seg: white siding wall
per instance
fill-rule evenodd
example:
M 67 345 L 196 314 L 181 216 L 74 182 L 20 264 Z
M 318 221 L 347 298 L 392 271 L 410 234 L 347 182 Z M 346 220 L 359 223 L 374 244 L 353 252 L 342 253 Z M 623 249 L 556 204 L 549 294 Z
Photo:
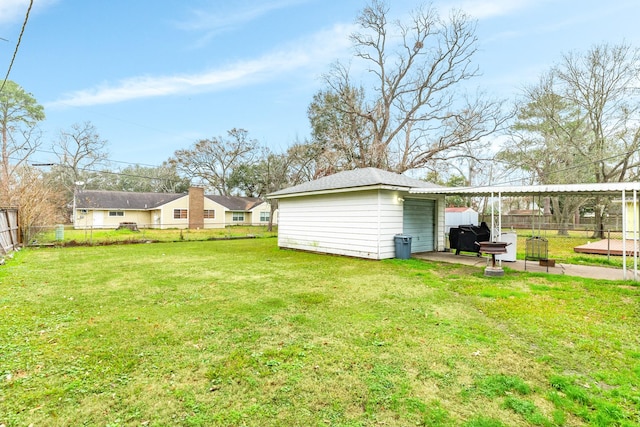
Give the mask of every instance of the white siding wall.
M 445 195 L 437 195 L 436 198 L 436 222 L 437 244 L 436 251 L 441 252 L 445 250 Z
M 402 203 L 398 201 L 398 192 L 372 190 L 372 191 L 353 192 L 281 199 L 279 207 L 279 219 L 278 242 L 280 247 L 359 257 L 373 259 L 391 258 L 395 256 L 394 235 L 402 232 Z

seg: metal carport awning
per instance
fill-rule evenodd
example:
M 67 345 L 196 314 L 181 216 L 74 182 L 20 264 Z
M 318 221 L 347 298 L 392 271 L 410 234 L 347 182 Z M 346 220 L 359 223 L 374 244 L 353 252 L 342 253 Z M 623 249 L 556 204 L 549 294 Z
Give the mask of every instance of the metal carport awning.
M 634 280 L 638 280 L 638 222 L 636 213 L 638 206 L 638 193 L 640 189 L 640 182 L 625 182 L 620 183 L 574 184 L 552 185 L 512 186 L 450 187 L 420 188 L 413 188 L 409 190 L 410 194 L 462 195 L 471 196 L 483 196 L 498 197 L 498 224 L 495 228 L 494 219 L 494 203 L 491 203 L 492 229 L 496 228 L 496 235 L 501 235 L 501 208 L 503 196 L 552 195 L 562 194 L 592 196 L 597 195 L 620 196 L 622 200 L 623 248 L 623 277 L 627 279 L 627 260 L 626 249 L 627 221 L 626 206 L 628 194 L 632 197 L 634 215 L 632 224 L 634 240 L 633 263 Z

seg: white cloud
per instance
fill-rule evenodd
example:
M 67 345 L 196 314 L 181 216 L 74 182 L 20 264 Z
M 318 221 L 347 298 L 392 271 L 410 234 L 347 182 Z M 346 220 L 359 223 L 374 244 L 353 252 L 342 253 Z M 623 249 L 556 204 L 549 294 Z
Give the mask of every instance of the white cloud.
M 452 0 L 441 5 L 448 9 L 455 8 L 460 9 L 467 13 L 475 19 L 484 19 L 507 15 L 514 13 L 535 5 L 539 5 L 540 1 L 532 0 Z
M 7 23 L 16 21 L 19 18 L 23 19 L 25 13 L 27 9 L 29 4 L 29 0 L 2 0 L 0 3 L 0 23 Z
M 0 0 L 0 24 L 7 24 L 19 22 L 23 22 L 31 0 Z M 32 12 L 35 10 L 41 10 L 56 2 L 58 0 L 38 0 L 34 2 Z
M 336 58 L 344 55 L 350 45 L 347 37 L 353 28 L 343 25 L 337 25 L 329 30 L 317 33 L 296 43 L 265 55 L 259 58 L 242 61 L 221 68 L 200 73 L 168 76 L 141 76 L 125 79 L 116 84 L 106 84 L 93 88 L 77 91 L 64 96 L 60 99 L 44 105 L 49 108 L 75 107 L 117 103 L 136 99 L 207 92 L 254 84 L 281 76 L 293 71 L 300 72 L 305 69 L 316 70 L 320 67 L 325 67 Z
M 218 34 L 241 27 L 273 11 L 298 5 L 309 0 L 278 0 L 266 1 L 260 0 L 246 4 L 239 2 L 233 2 L 216 4 L 217 10 L 213 11 L 200 9 L 192 10 L 190 19 L 177 23 L 176 26 L 184 30 L 204 32 L 204 34 L 196 45 L 200 46 L 205 44 Z M 230 11 L 222 10 L 230 4 L 234 9 Z
M 214 12 L 200 9 L 192 11 L 192 19 L 179 23 L 178 26 L 184 29 L 195 30 L 215 30 L 248 23 L 272 11 L 298 5 L 306 0 L 276 0 L 267 2 L 261 1 L 250 5 L 242 6 L 230 12 L 228 12 L 218 10 Z M 237 2 L 232 4 L 237 7 Z

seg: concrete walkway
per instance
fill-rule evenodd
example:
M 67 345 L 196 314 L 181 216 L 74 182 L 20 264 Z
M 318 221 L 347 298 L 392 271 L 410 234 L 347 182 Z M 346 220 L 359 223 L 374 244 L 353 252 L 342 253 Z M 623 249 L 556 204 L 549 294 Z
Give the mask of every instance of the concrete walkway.
M 561 274 L 587 278 L 607 280 L 625 280 L 623 268 L 617 268 L 577 265 L 573 264 L 560 264 L 556 262 L 555 266 L 548 268 L 548 274 Z M 463 254 L 457 255 L 453 252 L 425 252 L 412 254 L 413 258 L 439 262 L 443 262 L 475 266 L 479 268 L 484 268 L 491 265 L 491 256 L 485 256 L 478 257 L 474 254 Z M 547 272 L 547 267 L 539 265 L 539 261 L 526 261 L 526 271 L 545 273 Z M 513 262 L 502 261 L 502 267 L 520 271 L 525 271 L 525 262 L 521 260 Z M 626 280 L 634 280 L 633 259 L 627 261 L 627 265 Z M 636 272 L 635 279 L 640 281 L 640 273 Z

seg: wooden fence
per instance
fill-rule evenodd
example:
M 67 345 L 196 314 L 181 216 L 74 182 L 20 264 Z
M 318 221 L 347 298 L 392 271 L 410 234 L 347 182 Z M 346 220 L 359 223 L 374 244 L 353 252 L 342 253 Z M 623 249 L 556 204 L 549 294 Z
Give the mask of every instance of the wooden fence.
M 0 209 L 0 253 L 6 254 L 16 249 L 19 243 L 19 238 L 18 213 L 17 209 Z

